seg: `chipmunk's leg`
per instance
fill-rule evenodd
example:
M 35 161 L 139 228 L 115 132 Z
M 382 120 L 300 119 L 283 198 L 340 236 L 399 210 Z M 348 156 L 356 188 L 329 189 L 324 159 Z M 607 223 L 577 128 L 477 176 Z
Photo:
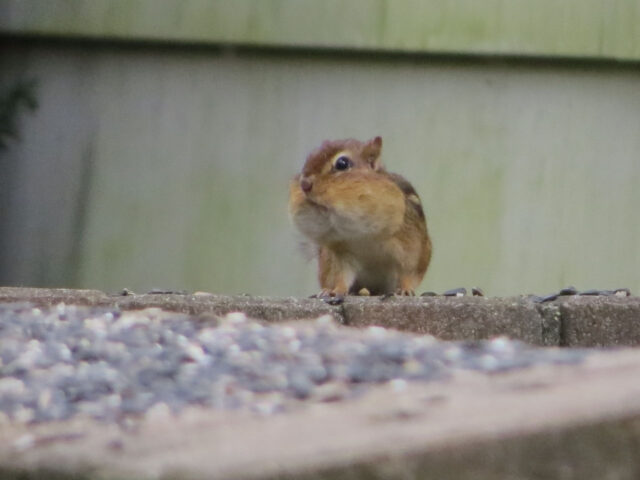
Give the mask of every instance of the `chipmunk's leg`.
M 319 298 L 328 297 L 343 297 L 347 295 L 349 291 L 349 286 L 354 276 L 348 272 L 342 271 L 336 274 L 333 278 L 334 281 L 321 285 L 322 289 L 318 296 Z
M 396 290 L 395 294 L 401 296 L 415 296 L 415 288 L 419 283 L 420 279 L 413 275 L 402 275 L 399 279 L 399 286 Z
M 414 252 L 409 256 L 397 255 L 399 266 L 399 274 L 395 294 L 403 296 L 415 296 L 415 290 L 419 285 L 428 267 L 431 255 L 431 242 L 428 236 L 413 235 L 407 234 L 401 240 L 402 252 Z
M 325 247 L 321 247 L 319 253 L 319 282 L 322 289 L 318 297 L 323 298 L 338 297 L 342 298 L 348 294 L 349 290 L 355 279 L 355 274 L 350 266 L 331 250 Z

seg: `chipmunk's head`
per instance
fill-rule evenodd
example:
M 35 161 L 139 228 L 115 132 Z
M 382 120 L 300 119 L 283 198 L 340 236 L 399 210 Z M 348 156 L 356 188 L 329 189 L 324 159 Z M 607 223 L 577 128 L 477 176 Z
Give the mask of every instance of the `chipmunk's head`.
M 330 181 L 334 178 L 350 175 L 356 172 L 372 172 L 379 171 L 384 169 L 380 159 L 382 144 L 382 138 L 378 136 L 366 142 L 362 142 L 354 139 L 326 141 L 318 148 L 308 155 L 299 179 L 300 189 L 306 194 L 311 195 L 317 182 Z
M 404 194 L 385 170 L 380 159 L 382 137 L 376 137 L 365 143 L 354 139 L 326 141 L 308 156 L 301 172 L 290 185 L 290 211 L 294 223 L 303 234 L 320 244 L 335 242 L 352 242 L 396 231 L 404 218 L 405 206 Z

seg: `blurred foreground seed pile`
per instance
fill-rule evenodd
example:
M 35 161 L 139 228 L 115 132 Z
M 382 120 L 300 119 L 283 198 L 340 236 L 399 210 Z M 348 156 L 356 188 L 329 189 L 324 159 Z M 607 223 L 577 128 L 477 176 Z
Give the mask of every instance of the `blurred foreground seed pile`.
M 537 349 L 503 338 L 475 343 L 441 342 L 432 337 L 403 334 L 378 327 L 361 330 L 338 327 L 326 316 L 313 323 L 266 325 L 248 320 L 242 313 L 233 313 L 214 321 L 152 309 L 125 312 L 101 309 L 60 305 L 44 311 L 28 304 L 0 304 L 0 419 L 25 422 L 65 419 L 79 414 L 107 421 L 118 421 L 130 415 L 141 415 L 153 408 L 178 412 L 189 404 L 218 408 L 243 408 L 266 414 L 282 411 L 301 400 L 334 401 L 362 393 L 368 383 L 391 381 L 444 379 L 457 368 L 491 372 L 526 367 L 534 364 L 578 362 L 584 357 L 584 351 Z

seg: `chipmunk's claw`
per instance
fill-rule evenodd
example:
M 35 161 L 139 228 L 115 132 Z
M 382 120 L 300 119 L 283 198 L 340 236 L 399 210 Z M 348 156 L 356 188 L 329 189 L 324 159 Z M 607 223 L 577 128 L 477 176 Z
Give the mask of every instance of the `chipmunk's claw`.
M 338 294 L 334 291 L 325 289 L 320 292 L 316 297 L 316 298 L 320 299 L 326 303 L 330 305 L 339 305 L 344 302 L 345 296 L 341 294 Z
M 386 293 L 380 296 L 380 301 L 384 301 L 390 298 L 395 297 L 411 296 L 415 296 L 415 292 L 413 290 L 399 289 L 398 289 L 394 292 L 392 292 Z
M 414 290 L 402 289 L 398 289 L 397 291 L 396 289 L 395 295 L 400 296 L 415 296 L 415 292 Z
M 345 299 L 346 298 L 342 295 L 336 295 L 332 296 L 324 296 L 318 297 L 326 303 L 330 305 L 339 305 L 343 303 Z

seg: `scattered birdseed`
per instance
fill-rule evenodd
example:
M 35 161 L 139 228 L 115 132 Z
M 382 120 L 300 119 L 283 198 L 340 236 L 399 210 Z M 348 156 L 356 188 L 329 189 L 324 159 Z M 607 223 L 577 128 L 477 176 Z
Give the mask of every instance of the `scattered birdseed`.
M 339 401 L 359 395 L 371 384 L 388 383 L 394 391 L 402 391 L 408 381 L 432 381 L 446 378 L 458 369 L 497 372 L 542 364 L 571 363 L 581 361 L 585 351 L 534 348 L 505 338 L 476 342 L 443 342 L 429 336 L 418 336 L 377 327 L 359 330 L 340 327 L 326 315 L 316 321 L 293 324 L 264 324 L 250 320 L 242 313 L 231 313 L 215 322 L 195 321 L 187 315 L 165 312 L 157 308 L 135 311 L 60 305 L 42 310 L 25 303 L 0 305 L 0 418 L 14 422 L 26 423 L 62 420 L 81 415 L 107 422 L 128 423 L 131 418 L 148 417 L 160 419 L 177 414 L 189 406 L 201 406 L 219 409 L 243 409 L 265 415 L 285 411 L 299 401 Z M 25 437 L 15 447 L 24 448 L 31 441 Z
M 445 291 L 442 295 L 445 296 L 452 296 L 456 297 L 461 296 L 465 296 L 467 292 L 466 288 L 462 287 L 450 290 Z

